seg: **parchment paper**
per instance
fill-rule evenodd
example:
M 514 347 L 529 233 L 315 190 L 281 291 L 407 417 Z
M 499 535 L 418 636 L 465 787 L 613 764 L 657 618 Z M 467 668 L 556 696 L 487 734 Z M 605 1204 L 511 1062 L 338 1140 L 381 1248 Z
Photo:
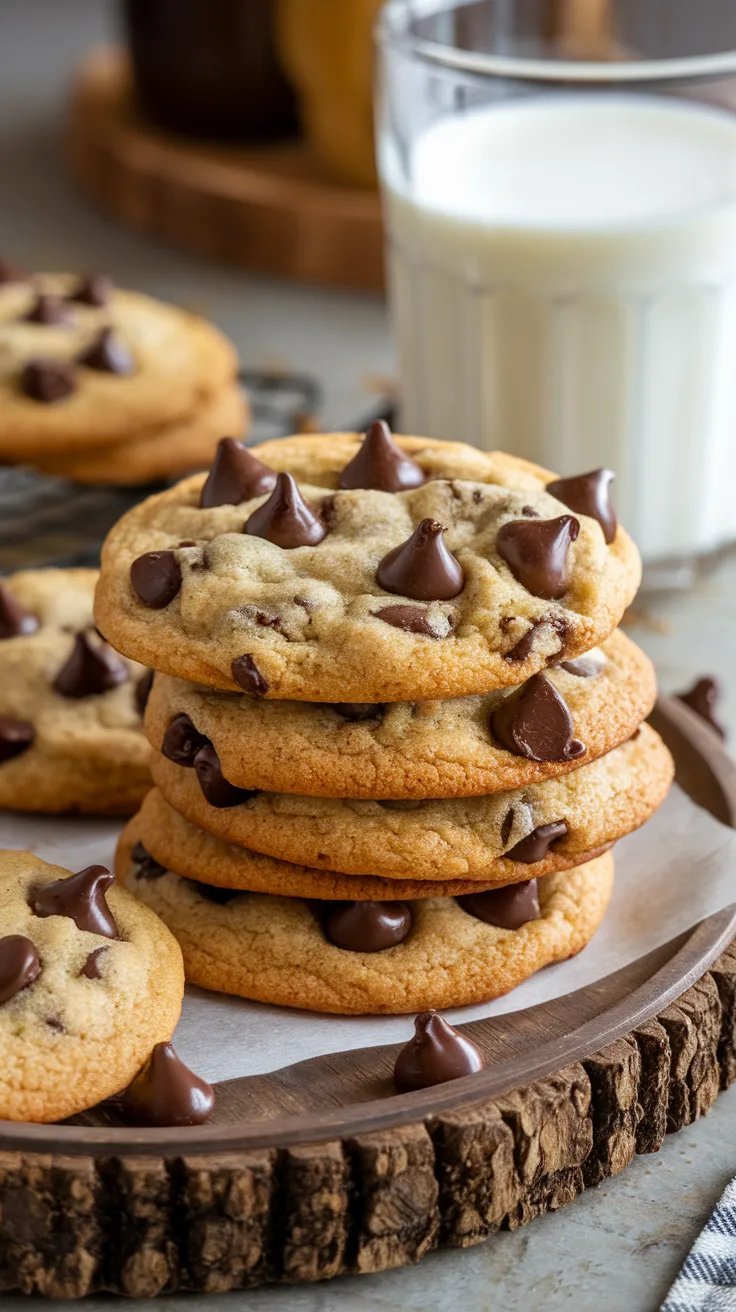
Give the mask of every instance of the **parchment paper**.
M 641 830 L 616 846 L 616 887 L 604 924 L 587 948 L 572 960 L 545 969 L 509 995 L 493 1003 L 457 1009 L 444 1013 L 455 1023 L 505 1013 L 547 1001 L 597 981 L 678 935 L 705 917 L 736 902 L 736 832 L 719 824 L 675 786 L 661 811 Z M 311 1057 L 357 1047 L 402 1041 L 412 1033 L 412 1017 L 336 1017 L 284 1009 L 225 997 L 193 988 L 188 990 L 174 1042 L 181 1057 L 209 1081 L 265 1072 Z M 110 821 L 29 817 L 8 814 L 0 819 L 0 847 L 30 849 L 45 859 L 75 871 L 95 861 L 111 866 L 119 824 Z

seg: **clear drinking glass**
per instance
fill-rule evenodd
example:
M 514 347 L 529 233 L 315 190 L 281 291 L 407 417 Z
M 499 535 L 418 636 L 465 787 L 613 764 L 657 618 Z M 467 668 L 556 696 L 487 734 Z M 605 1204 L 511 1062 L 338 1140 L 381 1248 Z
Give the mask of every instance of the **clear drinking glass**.
M 616 499 L 620 517 L 640 543 L 650 583 L 669 585 L 690 581 L 696 563 L 736 540 L 736 4 L 729 0 L 452 0 L 392 0 L 379 20 L 378 158 L 385 205 L 390 294 L 397 343 L 404 431 L 510 450 L 566 475 L 606 465 L 617 471 Z

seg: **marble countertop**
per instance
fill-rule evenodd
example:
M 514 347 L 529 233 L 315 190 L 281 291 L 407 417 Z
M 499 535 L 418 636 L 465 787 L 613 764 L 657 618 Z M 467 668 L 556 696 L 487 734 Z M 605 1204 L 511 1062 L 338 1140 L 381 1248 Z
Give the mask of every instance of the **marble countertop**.
M 245 363 L 254 367 L 276 363 L 314 373 L 326 384 L 325 422 L 335 427 L 371 410 L 370 377 L 391 375 L 392 359 L 385 307 L 380 298 L 314 290 L 252 277 L 201 262 L 124 231 L 92 210 L 76 195 L 63 169 L 60 145 L 64 90 L 79 54 L 114 30 L 115 11 L 106 0 L 0 0 L 0 253 L 31 268 L 104 268 L 118 280 L 206 312 L 235 339 Z M 515 1234 L 501 1234 L 473 1250 L 435 1253 L 416 1268 L 299 1289 L 269 1289 L 220 1297 L 161 1298 L 155 1305 L 164 1312 L 225 1312 L 237 1306 L 260 1312 L 329 1312 L 334 1309 L 448 1312 L 461 1304 L 476 1312 L 523 1312 L 652 1311 L 658 1307 L 688 1248 L 726 1182 L 736 1173 L 736 1089 L 722 1095 L 708 1118 L 667 1140 L 660 1155 L 637 1159 L 619 1178 L 604 1183 L 558 1214 L 546 1216 Z M 656 660 L 663 689 L 676 690 L 700 673 L 713 673 L 733 687 L 722 714 L 736 735 L 736 561 L 728 561 L 688 594 L 641 601 L 632 635 Z M 4 1295 L 3 1312 L 27 1310 L 28 1300 Z M 111 1307 L 109 1299 L 87 1301 L 89 1312 Z

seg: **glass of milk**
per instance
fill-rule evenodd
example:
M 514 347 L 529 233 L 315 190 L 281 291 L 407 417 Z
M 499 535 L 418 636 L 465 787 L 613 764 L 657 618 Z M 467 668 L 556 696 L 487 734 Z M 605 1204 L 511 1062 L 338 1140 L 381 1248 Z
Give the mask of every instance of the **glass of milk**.
M 736 2 L 725 0 L 390 0 L 379 22 L 378 157 L 385 205 L 390 295 L 398 352 L 403 430 L 518 453 L 566 476 L 606 465 L 617 471 L 616 501 L 620 517 L 639 542 L 652 586 L 690 582 L 696 564 L 736 540 Z

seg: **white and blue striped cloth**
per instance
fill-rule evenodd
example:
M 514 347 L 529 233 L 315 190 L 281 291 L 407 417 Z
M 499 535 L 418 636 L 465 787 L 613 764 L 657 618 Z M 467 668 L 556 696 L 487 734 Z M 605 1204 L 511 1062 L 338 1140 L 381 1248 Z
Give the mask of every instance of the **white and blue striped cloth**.
M 732 1180 L 727 1187 L 700 1235 L 695 1242 L 659 1312 L 736 1312 L 736 1180 Z

